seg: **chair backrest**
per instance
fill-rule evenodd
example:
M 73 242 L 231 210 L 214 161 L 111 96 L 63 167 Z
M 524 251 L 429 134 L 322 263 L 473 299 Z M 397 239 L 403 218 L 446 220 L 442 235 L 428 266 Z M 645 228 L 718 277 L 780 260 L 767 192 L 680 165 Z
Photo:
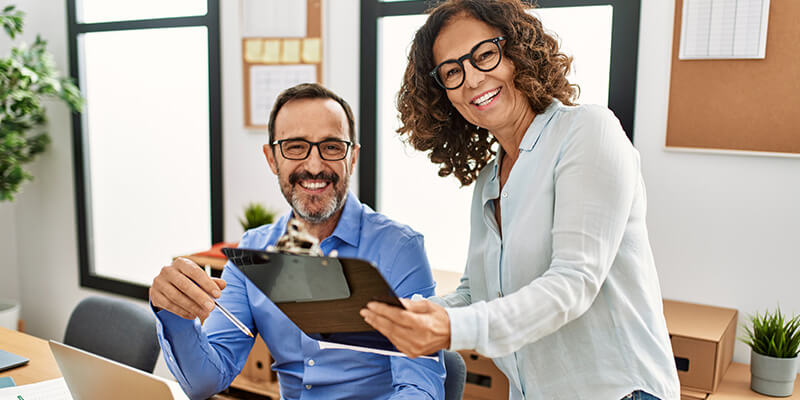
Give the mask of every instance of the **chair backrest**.
M 462 400 L 466 377 L 466 365 L 461 355 L 457 352 L 445 350 L 444 352 L 444 359 L 446 372 L 445 387 L 445 400 Z
M 81 301 L 74 309 L 69 319 L 64 339 L 65 344 L 96 354 L 152 374 L 160 349 L 156 333 L 155 316 L 145 308 L 127 301 L 113 298 L 93 296 Z

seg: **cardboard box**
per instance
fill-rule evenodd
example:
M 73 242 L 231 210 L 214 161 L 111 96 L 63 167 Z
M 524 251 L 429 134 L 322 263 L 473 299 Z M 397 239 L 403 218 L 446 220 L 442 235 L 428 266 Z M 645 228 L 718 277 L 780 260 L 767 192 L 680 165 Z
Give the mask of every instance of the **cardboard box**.
M 680 397 L 681 400 L 705 400 L 708 398 L 709 394 L 705 392 L 693 391 L 693 390 L 681 388 Z
M 714 393 L 732 360 L 738 316 L 738 310 L 669 300 L 664 300 L 664 312 L 682 389 L 695 392 Z
M 276 372 L 272 371 L 271 367 L 273 360 L 266 345 L 260 335 L 258 335 L 243 369 L 230 385 L 233 388 L 243 390 L 272 398 L 280 398 L 280 391 Z
M 508 399 L 509 386 L 508 381 L 504 374 L 497 368 L 491 358 L 488 358 L 473 351 L 464 350 L 459 352 L 465 361 L 467 374 L 463 397 L 464 400 L 487 400 Z

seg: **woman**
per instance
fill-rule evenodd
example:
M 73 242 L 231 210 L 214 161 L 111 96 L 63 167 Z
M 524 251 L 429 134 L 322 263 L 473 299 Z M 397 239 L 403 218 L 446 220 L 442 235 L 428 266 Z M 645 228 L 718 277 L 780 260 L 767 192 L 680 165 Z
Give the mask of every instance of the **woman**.
M 417 150 L 429 151 L 431 161 L 441 165 L 440 176 L 453 174 L 465 185 L 475 182 L 471 213 L 471 235 L 466 269 L 457 292 L 432 301 L 405 301 L 406 311 L 374 302 L 361 312 L 365 319 L 411 357 L 444 349 L 473 349 L 491 358 L 510 380 L 510 399 L 679 399 L 679 384 L 663 314 L 659 285 L 645 225 L 646 200 L 638 156 L 612 112 L 604 107 L 572 105 L 577 89 L 566 80 L 572 59 L 559 52 L 557 41 L 543 31 L 541 21 L 527 13 L 519 0 L 450 0 L 433 10 L 414 38 L 398 103 L 402 124 L 399 130 Z M 492 144 L 496 141 L 500 148 L 493 159 Z

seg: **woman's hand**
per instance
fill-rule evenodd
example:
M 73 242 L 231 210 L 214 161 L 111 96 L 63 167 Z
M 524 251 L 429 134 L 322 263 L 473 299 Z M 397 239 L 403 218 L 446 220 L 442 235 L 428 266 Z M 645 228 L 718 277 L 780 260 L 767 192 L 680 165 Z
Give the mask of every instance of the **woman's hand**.
M 364 320 L 389 339 L 397 349 L 412 358 L 430 354 L 450 347 L 450 323 L 449 316 L 445 309 L 437 304 L 426 300 L 413 301 L 408 299 L 400 299 L 406 310 L 396 307 L 377 302 L 370 302 L 360 313 Z

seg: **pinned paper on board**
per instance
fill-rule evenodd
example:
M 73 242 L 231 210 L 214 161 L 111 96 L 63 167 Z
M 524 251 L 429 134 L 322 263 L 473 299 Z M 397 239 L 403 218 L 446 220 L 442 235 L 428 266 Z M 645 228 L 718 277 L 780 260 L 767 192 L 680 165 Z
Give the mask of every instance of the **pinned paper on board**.
M 281 41 L 278 39 L 265 39 L 263 42 L 263 51 L 261 59 L 261 63 L 271 64 L 275 64 L 280 62 Z
M 321 38 L 305 38 L 302 43 L 303 47 L 302 52 L 302 61 L 305 63 L 317 63 L 321 62 Z
M 282 46 L 281 57 L 280 59 L 282 63 L 300 63 L 300 49 L 301 41 L 298 39 L 284 39 L 282 42 Z
M 237 0 L 240 2 L 241 40 L 244 106 L 244 124 L 246 128 L 261 130 L 266 128 L 267 114 L 279 92 L 298 83 L 305 82 L 321 82 L 323 73 L 322 0 L 300 0 L 296 1 L 274 0 Z
M 683 4 L 679 59 L 765 59 L 767 31 L 770 4 L 770 0 L 684 0 Z
M 307 1 L 265 0 L 241 0 L 242 36 L 246 38 L 261 37 L 296 37 L 300 38 L 306 36 L 307 26 Z
M 268 114 L 275 100 L 280 92 L 287 88 L 302 83 L 317 82 L 316 65 L 301 65 L 255 65 L 250 67 L 250 84 L 249 89 L 251 94 L 250 105 L 250 121 L 246 121 L 252 126 L 259 126 L 266 125 Z
M 249 39 L 245 41 L 245 46 L 244 56 L 245 60 L 252 63 L 261 61 L 262 56 L 263 46 L 262 41 L 258 39 Z

